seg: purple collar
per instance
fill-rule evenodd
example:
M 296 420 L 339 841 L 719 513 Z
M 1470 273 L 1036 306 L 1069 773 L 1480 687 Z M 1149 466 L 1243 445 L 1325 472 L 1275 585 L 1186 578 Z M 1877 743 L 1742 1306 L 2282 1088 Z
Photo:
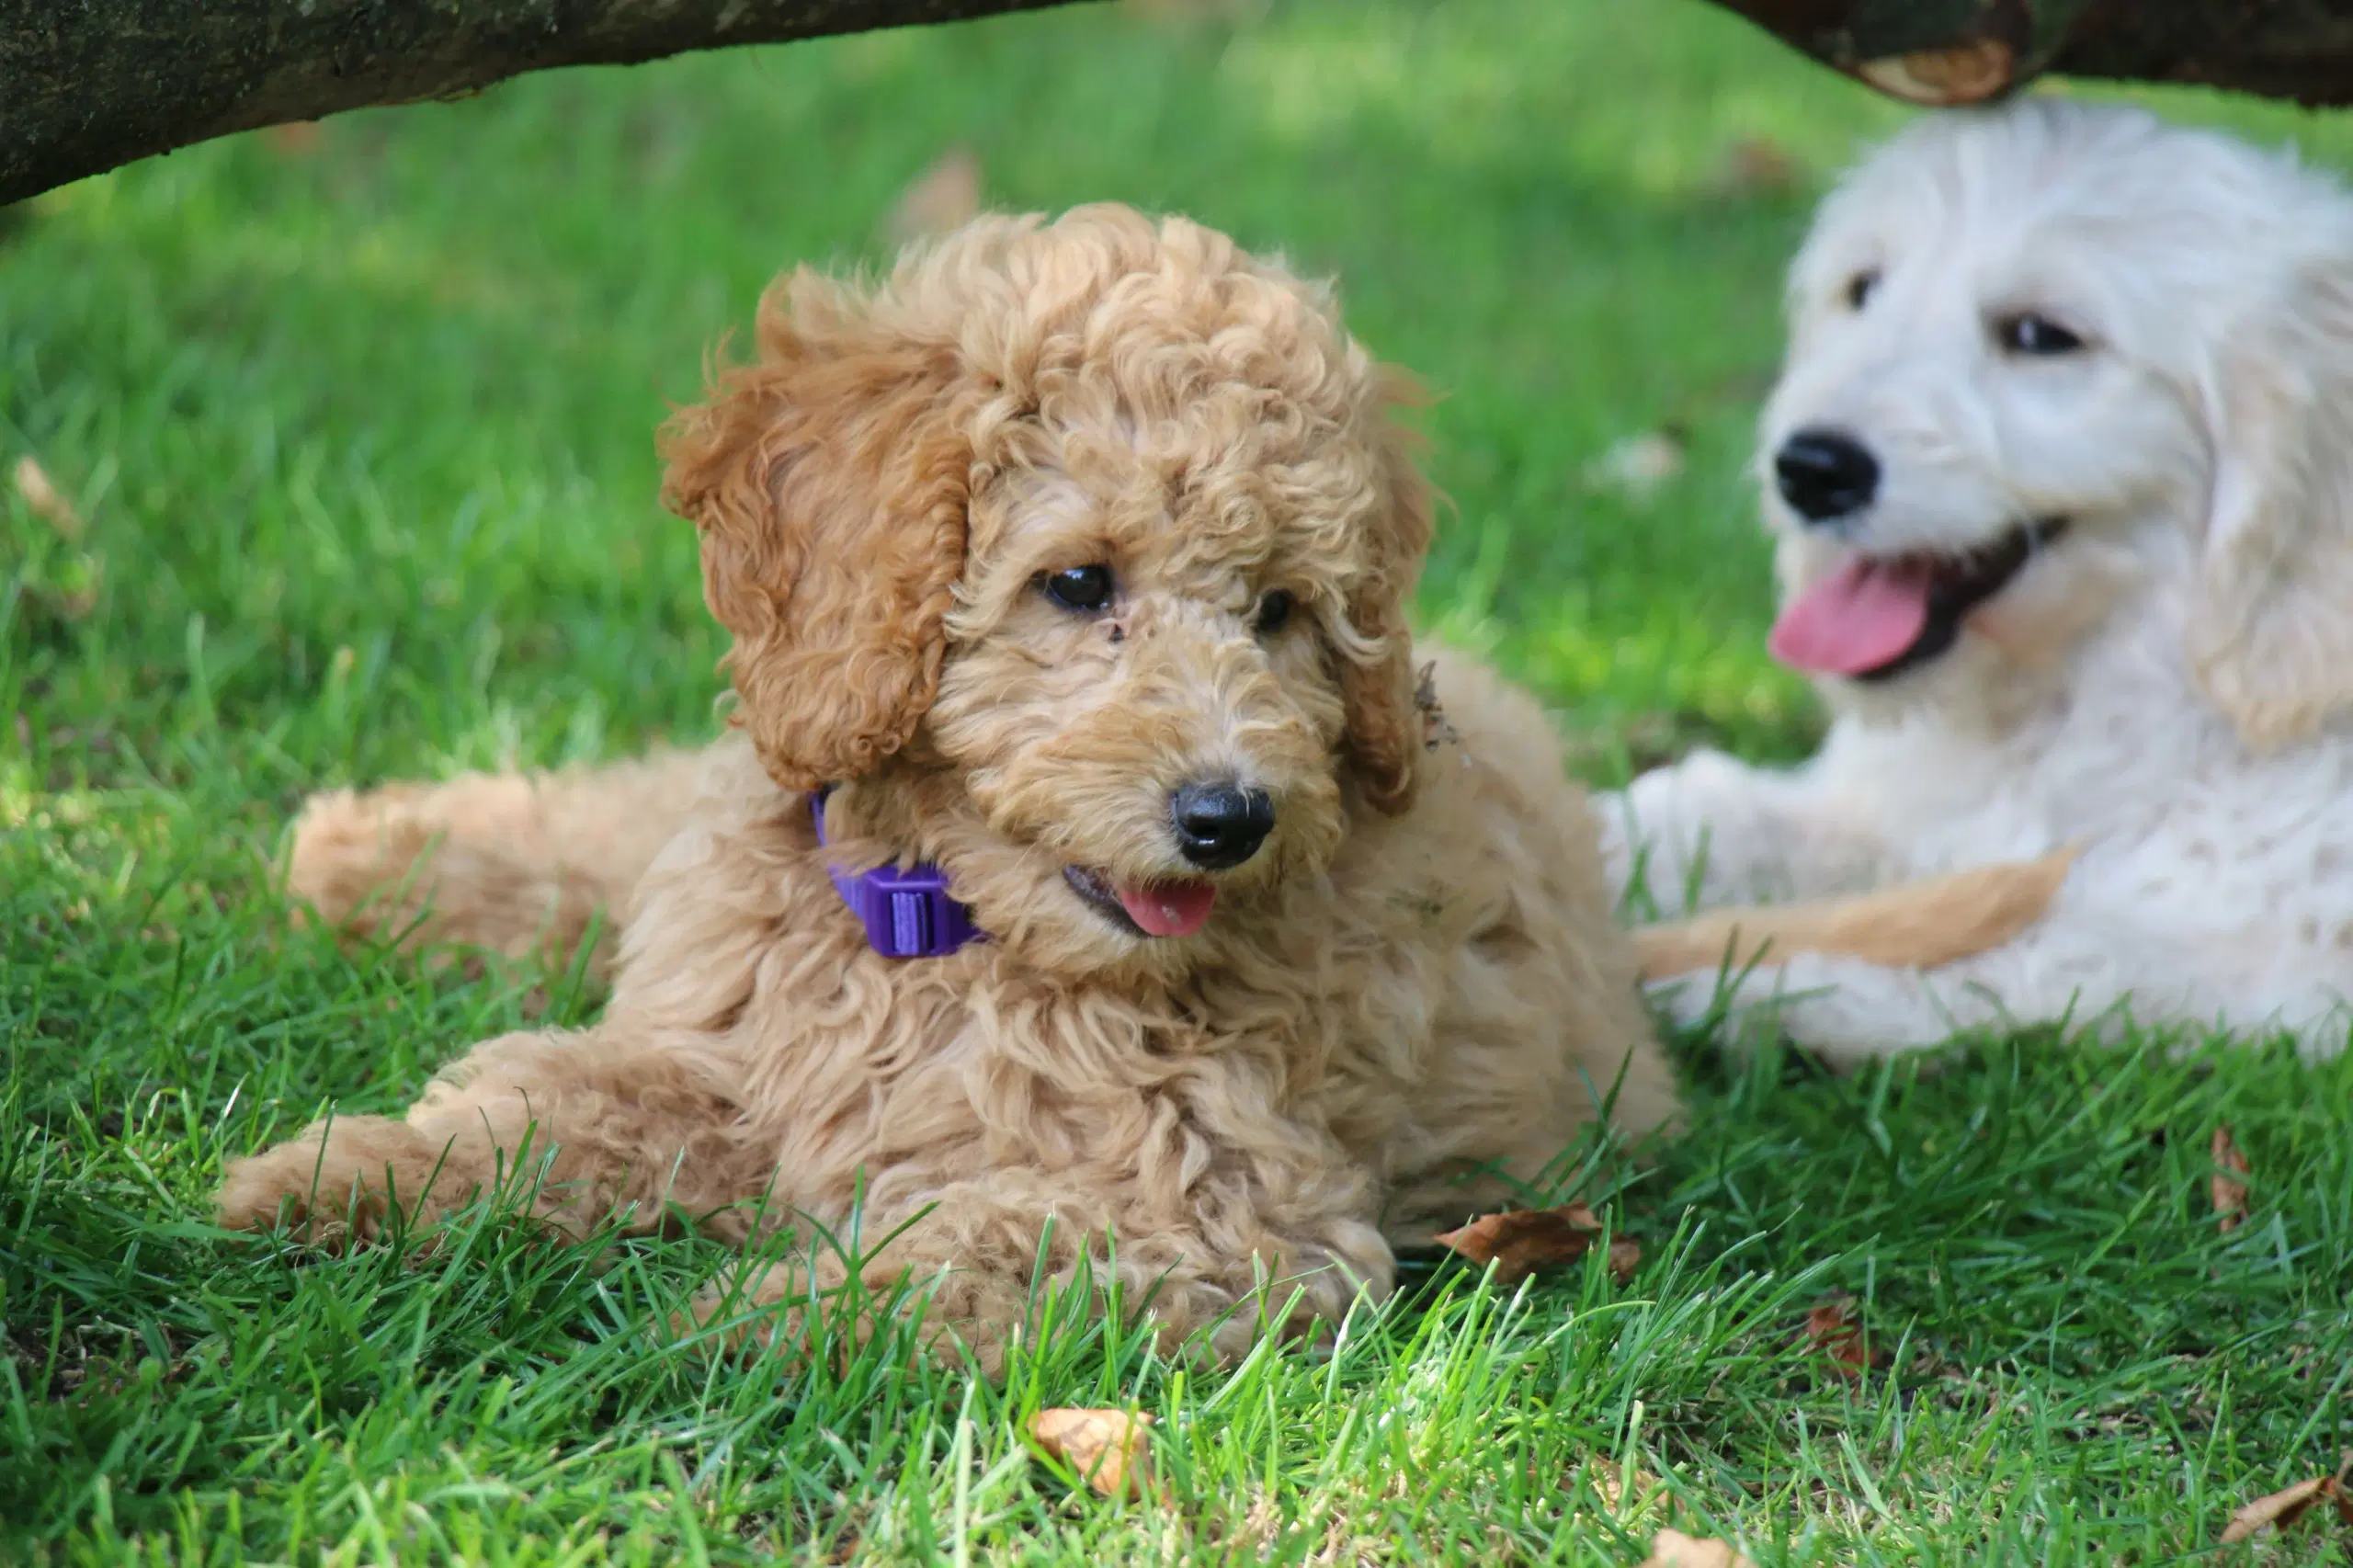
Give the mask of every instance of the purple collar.
M 984 937 L 973 925 L 968 906 L 949 896 L 947 875 L 935 865 L 925 863 L 903 869 L 888 866 L 853 875 L 828 865 L 828 872 L 843 902 L 861 922 L 870 946 L 878 953 L 890 958 L 945 957 Z M 824 806 L 830 785 L 811 792 L 810 806 L 818 846 L 826 846 Z

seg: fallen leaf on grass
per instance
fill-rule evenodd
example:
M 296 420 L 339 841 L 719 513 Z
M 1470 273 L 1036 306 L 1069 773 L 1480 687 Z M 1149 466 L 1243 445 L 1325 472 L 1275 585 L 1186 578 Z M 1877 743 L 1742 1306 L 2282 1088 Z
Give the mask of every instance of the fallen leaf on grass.
M 1570 1264 L 1593 1247 L 1604 1231 L 1600 1221 L 1587 1204 L 1575 1202 L 1552 1210 L 1506 1211 L 1479 1217 L 1461 1228 L 1437 1235 L 1434 1240 L 1477 1266 L 1494 1263 L 1496 1284 L 1512 1286 L 1540 1269 Z M 1610 1275 L 1621 1284 L 1630 1279 L 1640 1261 L 1640 1244 L 1628 1237 L 1612 1238 L 1607 1255 Z
M 887 235 L 894 244 L 904 245 L 917 239 L 943 234 L 959 228 L 977 215 L 982 205 L 983 176 L 979 159 L 970 149 L 951 147 L 904 188 L 886 222 Z
M 1724 150 L 1714 182 L 1718 194 L 1732 197 L 1752 194 L 1786 194 L 1797 188 L 1803 172 L 1798 160 L 1786 146 L 1768 137 L 1750 136 L 1739 138 Z
M 24 586 L 25 599 L 39 612 L 56 620 L 71 622 L 85 618 L 95 607 L 105 563 L 94 553 L 74 551 L 32 577 Z M 78 543 L 85 530 L 84 519 L 34 457 L 26 454 L 13 466 L 13 486 L 30 511 L 70 545 Z
M 1756 1568 L 1754 1562 L 1727 1543 L 1715 1538 L 1693 1538 L 1672 1528 L 1660 1530 L 1654 1539 L 1650 1556 L 1640 1568 Z
M 1625 1495 L 1624 1480 L 1620 1467 L 1612 1460 L 1597 1457 L 1588 1461 L 1588 1471 L 1593 1491 L 1606 1507 L 1616 1510 Z
M 30 510 L 69 542 L 80 539 L 85 524 L 68 499 L 60 492 L 37 460 L 28 454 L 19 459 L 12 474 L 15 487 Z
M 1586 1460 L 1585 1470 L 1588 1486 L 1605 1508 L 1617 1515 L 1638 1509 L 1657 1495 L 1661 1487 L 1657 1478 L 1636 1469 L 1630 1478 L 1616 1461 L 1597 1455 Z
M 1817 1305 L 1809 1311 L 1805 1329 L 1806 1339 L 1813 1347 L 1825 1352 L 1838 1374 L 1852 1381 L 1860 1381 L 1873 1366 L 1867 1333 L 1849 1312 L 1847 1301 L 1834 1298 Z
M 2250 1172 L 2247 1159 L 2235 1144 L 2227 1123 L 2218 1124 L 2211 1141 L 2211 1159 L 2215 1170 L 2210 1180 L 2211 1203 L 2221 1232 L 2227 1234 L 2244 1222 L 2248 1189 L 2244 1178 Z
M 2266 1526 L 2290 1526 L 2322 1500 L 2333 1502 L 2342 1522 L 2353 1526 L 2353 1498 L 2345 1490 L 2344 1482 L 2348 1471 L 2353 1469 L 2353 1452 L 2346 1455 L 2335 1475 L 2315 1477 L 2248 1504 L 2234 1511 L 2219 1541 L 2225 1546 L 2246 1540 Z
M 1154 1418 L 1149 1415 L 1105 1409 L 1056 1408 L 1040 1411 L 1029 1422 L 1029 1436 L 1046 1454 L 1065 1460 L 1101 1495 L 1134 1500 L 1151 1486 L 1148 1432 Z

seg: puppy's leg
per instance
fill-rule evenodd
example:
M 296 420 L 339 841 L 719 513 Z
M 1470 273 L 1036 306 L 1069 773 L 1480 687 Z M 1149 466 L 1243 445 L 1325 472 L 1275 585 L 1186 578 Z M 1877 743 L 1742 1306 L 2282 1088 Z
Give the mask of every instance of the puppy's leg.
M 282 1220 L 315 1244 L 372 1240 L 398 1209 L 425 1221 L 507 1183 L 529 1191 L 529 1212 L 574 1238 L 619 1211 L 632 1230 L 656 1229 L 671 1205 L 719 1234 L 742 1235 L 748 1222 L 726 1208 L 762 1189 L 762 1158 L 736 1134 L 736 1108 L 668 1058 L 590 1033 L 517 1033 L 479 1045 L 401 1119 L 365 1116 L 325 1119 L 271 1149 L 231 1165 L 215 1199 L 218 1217 L 227 1226 L 260 1230 Z
M 2214 1017 L 2222 999 L 2204 994 L 2195 980 L 2194 954 L 2147 932 L 2133 933 L 2128 922 L 2078 906 L 2061 910 L 2009 944 L 1934 969 L 1891 967 L 1847 957 L 1804 952 L 1735 977 L 1728 994 L 1719 996 L 1714 970 L 1654 984 L 1652 994 L 1687 1021 L 1699 1022 L 1723 1003 L 1737 1016 L 1768 1016 L 1793 1040 L 1838 1062 L 1850 1063 L 1938 1044 L 1959 1033 L 1982 1028 L 2110 1019 L 2125 1009 L 2144 1019 Z
M 1262 1335 L 1330 1334 L 1359 1298 L 1383 1299 L 1393 1284 L 1394 1257 L 1372 1224 L 1340 1215 L 1273 1226 L 1247 1207 L 1219 1203 L 1178 1227 L 1120 1226 L 1108 1208 L 1030 1173 L 1009 1170 L 985 1179 L 948 1183 L 916 1209 L 869 1206 L 858 1224 L 865 1246 L 805 1245 L 797 1260 L 716 1285 L 699 1303 L 697 1316 L 727 1331 L 800 1341 L 809 1334 L 811 1318 L 838 1312 L 854 1266 L 860 1297 L 889 1301 L 904 1286 L 920 1299 L 924 1335 L 937 1349 L 961 1345 L 991 1377 L 1001 1374 L 1007 1343 L 1039 1316 L 1048 1291 L 1116 1290 L 1123 1314 L 1148 1323 L 1165 1350 L 1236 1359 Z M 840 1325 L 861 1339 L 878 1325 L 854 1319 Z
M 289 889 L 330 925 L 362 935 L 398 931 L 414 942 L 455 942 L 519 957 L 537 953 L 563 962 L 574 951 L 599 910 L 606 915 L 606 934 L 591 961 L 601 973 L 610 962 L 613 933 L 626 921 L 631 892 L 653 857 L 683 823 L 697 797 L 700 758 L 696 753 L 674 752 L 604 767 L 532 776 L 470 774 L 439 785 L 393 784 L 365 792 L 337 791 L 313 796 L 295 824 Z
M 1701 750 L 1671 766 L 1644 774 L 1624 791 L 1593 796 L 1611 893 L 1622 898 L 1640 872 L 1636 915 L 1646 917 L 1677 917 L 1695 909 L 1836 896 L 1859 891 L 1885 879 L 1891 858 L 1871 828 L 1861 802 L 1843 800 L 1818 780 L 1815 765 L 1790 770 L 1755 768 L 1716 751 Z
M 2071 846 L 2034 861 L 1997 863 L 1837 900 L 1725 910 L 1634 931 L 1639 965 L 1644 978 L 1660 978 L 1712 967 L 1738 971 L 1756 963 L 1777 964 L 1798 953 L 1856 958 L 1884 967 L 1934 969 L 2006 944 L 2040 919 L 2055 897 L 2079 851 Z

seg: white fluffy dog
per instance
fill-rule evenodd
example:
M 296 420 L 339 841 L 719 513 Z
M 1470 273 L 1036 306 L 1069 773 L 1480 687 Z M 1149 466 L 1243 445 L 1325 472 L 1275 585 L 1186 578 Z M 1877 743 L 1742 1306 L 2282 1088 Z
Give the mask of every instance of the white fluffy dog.
M 1976 1024 L 2094 1019 L 2290 1029 L 2314 1053 L 2343 1047 L 2353 965 L 2353 198 L 2293 160 L 2120 107 L 2035 99 L 1920 119 L 1858 169 L 1825 203 L 1791 271 L 1790 357 L 1763 418 L 1762 466 L 1784 597 L 1772 650 L 1817 678 L 1836 716 L 1820 755 L 1793 771 L 1760 770 L 1708 751 L 1646 776 L 1603 806 L 1619 885 L 1639 875 L 1661 908 L 1825 894 L 2078 845 L 2082 852 L 2045 919 L 2006 945 L 1927 972 L 1806 955 L 1738 983 L 1736 1003 L 1775 1000 L 1790 1038 L 1845 1059 L 1926 1045 Z M 1688 977 L 1675 993 L 1687 1011 L 1711 1002 L 1709 977 Z

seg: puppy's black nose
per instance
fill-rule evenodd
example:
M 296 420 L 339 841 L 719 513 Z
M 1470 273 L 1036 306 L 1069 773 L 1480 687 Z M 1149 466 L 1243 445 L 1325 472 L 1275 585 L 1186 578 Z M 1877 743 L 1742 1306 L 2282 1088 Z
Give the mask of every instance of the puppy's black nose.
M 1270 797 L 1263 790 L 1245 790 L 1231 782 L 1184 785 L 1172 795 L 1171 811 L 1181 853 L 1191 864 L 1205 869 L 1225 869 L 1244 863 L 1255 854 L 1275 825 L 1275 810 Z
M 1775 455 L 1774 465 L 1779 493 L 1802 516 L 1812 522 L 1826 522 L 1848 516 L 1871 503 L 1880 479 L 1880 466 L 1871 453 L 1849 434 L 1824 427 L 1806 427 L 1789 437 Z

